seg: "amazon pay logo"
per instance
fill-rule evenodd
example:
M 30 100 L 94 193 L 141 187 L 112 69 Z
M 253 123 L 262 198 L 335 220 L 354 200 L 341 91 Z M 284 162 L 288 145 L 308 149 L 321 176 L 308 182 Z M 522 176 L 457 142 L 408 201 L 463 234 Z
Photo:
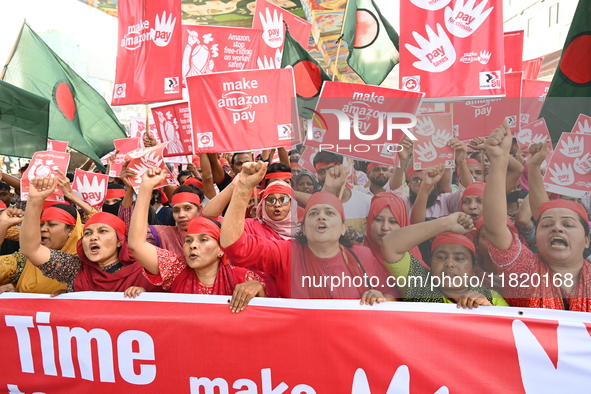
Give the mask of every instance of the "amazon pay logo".
M 479 73 L 479 80 L 480 90 L 491 89 L 501 89 L 502 86 L 501 81 L 501 75 L 500 71 L 486 71 Z

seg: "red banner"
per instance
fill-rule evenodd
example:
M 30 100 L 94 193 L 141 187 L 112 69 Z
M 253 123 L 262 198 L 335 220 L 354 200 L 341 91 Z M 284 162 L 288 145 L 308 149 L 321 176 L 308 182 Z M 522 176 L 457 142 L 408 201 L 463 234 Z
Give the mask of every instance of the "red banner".
M 521 125 L 533 122 L 538 119 L 550 85 L 550 81 L 541 81 L 524 79 L 522 87 L 521 110 Z
M 395 89 L 367 85 L 328 81 L 324 83 L 313 119 L 308 121 L 305 145 L 359 159 L 389 165 L 398 165 L 398 157 L 397 152 L 401 146 L 397 145 L 405 136 L 404 132 L 400 129 L 400 124 L 409 124 L 411 118 L 400 115 L 405 114 L 415 115 L 419 108 L 424 94 L 419 92 L 411 92 Z M 406 128 L 409 133 L 414 124 Z M 399 114 L 396 118 L 389 114 Z
M 193 155 L 193 148 L 192 133 L 190 121 L 189 106 L 186 102 L 166 106 L 150 108 L 157 127 L 157 135 L 155 136 L 159 143 L 165 142 L 169 142 L 164 151 L 164 156 Z
M 161 102 L 182 99 L 181 78 L 182 70 L 181 61 L 182 57 L 181 0 L 128 0 L 120 3 L 118 9 L 119 33 L 119 41 L 115 81 L 112 105 L 122 105 Z
M 196 150 L 201 153 L 251 151 L 280 147 L 301 142 L 295 100 L 295 91 L 292 69 L 277 69 L 275 70 L 253 70 L 219 73 L 188 77 L 187 82 L 190 99 L 191 122 Z
M 81 199 L 91 205 L 96 209 L 100 211 L 102 207 L 107 192 L 109 175 L 84 171 L 80 169 L 76 169 L 72 186 L 73 191 L 77 192 Z
M 443 98 L 462 97 L 469 98 L 499 96 L 505 95 L 503 37 L 502 0 L 481 1 L 477 6 L 474 1 L 459 0 L 452 3 L 447 0 L 402 0 L 400 6 L 400 15 L 406 16 L 400 19 L 400 87 L 405 90 L 425 92 L 427 98 Z
M 28 167 L 23 174 L 20 180 L 20 196 L 23 201 L 27 201 L 29 192 L 30 182 L 32 179 L 44 177 L 54 177 L 59 176 L 56 170 L 58 170 L 65 174 L 67 171 L 70 159 L 70 154 L 64 152 L 50 151 L 41 151 L 35 153 L 32 158 Z M 64 201 L 63 194 L 61 188 L 58 186 L 52 194 L 46 199 L 53 201 Z
M 264 0 L 258 0 L 255 7 L 252 27 L 263 31 L 258 55 L 256 59 L 257 65 L 259 69 L 265 69 L 280 68 L 281 64 L 285 33 L 285 25 L 287 25 L 291 36 L 305 48 L 307 49 L 312 25 L 305 20 L 296 16 L 290 12 L 276 5 Z
M 168 172 L 169 172 L 163 159 L 163 151 L 168 143 L 164 143 L 148 148 L 141 148 L 130 152 L 125 156 L 125 160 L 130 160 L 127 168 L 135 172 L 137 176 L 133 177 L 128 178 L 137 194 L 141 183 L 141 179 L 144 173 L 150 168 L 160 168 Z M 157 189 L 164 186 L 168 185 L 168 183 L 165 179 L 159 187 L 158 185 Z
M 505 72 L 513 72 L 522 71 L 523 60 L 522 62 L 523 52 L 524 33 L 523 29 L 518 31 L 506 32 L 504 34 L 504 58 Z
M 529 60 L 523 62 L 522 68 L 524 72 L 524 79 L 532 79 L 534 80 L 538 78 L 542 63 L 543 63 L 544 57 L 541 57 Z
M 361 306 L 354 300 L 303 300 L 253 299 L 245 310 L 237 314 L 231 312 L 224 296 L 142 293 L 137 300 L 124 299 L 122 293 L 71 293 L 52 299 L 44 295 L 3 293 L 1 305 L 0 335 L 5 339 L 0 365 L 0 386 L 8 393 L 123 393 L 138 392 L 204 394 L 255 393 L 263 394 L 480 393 L 575 393 L 588 386 L 591 367 L 587 360 L 591 351 L 591 315 L 584 313 L 522 308 L 481 307 L 476 310 L 458 310 L 455 305 L 419 303 L 386 303 L 371 307 Z
M 522 72 L 506 73 L 507 91 L 507 97 L 487 100 L 474 100 L 463 102 L 453 103 L 453 119 L 457 137 L 464 142 L 468 142 L 474 138 L 479 137 L 488 137 L 492 131 L 500 125 L 507 119 L 514 134 L 519 132 L 519 125 L 521 101 L 520 97 L 521 89 L 521 78 Z
M 183 77 L 206 74 L 217 72 L 252 69 L 256 68 L 256 60 L 261 40 L 262 30 L 230 27 L 183 25 Z

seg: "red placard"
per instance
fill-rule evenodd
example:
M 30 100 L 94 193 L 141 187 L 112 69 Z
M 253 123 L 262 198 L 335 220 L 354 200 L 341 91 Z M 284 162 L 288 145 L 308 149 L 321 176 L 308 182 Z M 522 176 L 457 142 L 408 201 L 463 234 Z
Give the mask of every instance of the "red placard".
M 550 81 L 541 81 L 524 79 L 522 87 L 521 110 L 521 124 L 523 125 L 534 121 L 538 119 L 550 85 Z
M 547 125 L 544 119 L 542 118 L 531 123 L 521 126 L 521 130 L 516 134 L 516 138 L 519 146 L 523 151 L 528 152 L 530 145 L 540 142 L 551 141 L 551 139 Z
M 145 125 L 146 121 L 146 117 L 131 117 L 130 126 L 130 137 L 135 138 L 140 138 L 140 143 L 143 148 L 143 137 L 146 130 L 146 126 Z M 153 118 L 149 117 L 149 129 L 151 134 L 157 138 L 157 127 L 155 123 Z
M 408 124 L 410 120 L 401 116 L 393 117 L 387 114 L 398 113 L 414 115 L 420 107 L 423 93 L 367 85 L 328 81 L 324 83 L 316 109 L 314 118 L 309 121 L 307 128 L 307 133 L 305 145 L 359 159 L 394 166 L 398 165 L 397 145 L 405 136 L 402 130 L 391 126 L 398 124 Z M 337 115 L 325 111 L 340 111 L 342 116 L 346 116 L 347 124 L 341 124 Z M 357 131 L 355 131 L 355 114 L 357 114 Z
M 60 175 L 55 171 L 58 170 L 65 174 L 69 164 L 70 154 L 64 152 L 50 151 L 41 151 L 35 153 L 32 158 L 28 167 L 23 174 L 20 180 L 20 194 L 21 200 L 26 201 L 28 200 L 30 181 L 35 178 L 48 177 L 52 178 Z M 52 194 L 46 200 L 59 201 L 64 201 L 63 194 L 61 188 L 58 186 Z
M 68 147 L 68 142 L 52 140 L 47 140 L 47 151 L 49 151 L 66 152 Z
M 292 69 L 274 69 L 272 70 L 252 70 L 218 73 L 188 77 L 187 82 L 190 98 L 189 103 L 195 150 L 201 153 L 250 151 L 280 147 L 301 142 L 295 100 L 295 91 Z
M 488 137 L 492 131 L 500 125 L 507 119 L 513 133 L 519 132 L 519 125 L 521 101 L 520 97 L 521 87 L 521 78 L 522 72 L 506 73 L 507 91 L 507 97 L 503 98 L 486 100 L 474 100 L 463 102 L 453 104 L 453 119 L 457 137 L 464 142 L 468 142 L 474 138 L 479 137 Z
M 525 61 L 522 64 L 522 69 L 524 72 L 524 79 L 532 79 L 534 80 L 538 78 L 542 63 L 543 63 L 544 57 L 537 58 Z
M 130 152 L 125 156 L 125 160 L 130 160 L 127 168 L 135 172 L 137 176 L 128 178 L 130 181 L 135 192 L 138 193 L 141 182 L 141 179 L 144 173 L 150 168 L 160 168 L 168 172 L 168 169 L 163 159 L 163 152 L 168 142 L 147 148 L 141 148 Z M 165 179 L 162 184 L 155 188 L 157 189 L 168 184 L 169 183 Z
M 225 296 L 143 293 L 137 299 L 124 299 L 122 293 L 91 292 L 65 294 L 52 300 L 48 295 L 4 293 L 0 305 L 0 334 L 5 340 L 0 365 L 0 385 L 9 393 L 127 393 L 131 392 L 205 394 L 221 393 L 298 394 L 470 393 L 479 392 L 514 393 L 575 393 L 586 387 L 591 371 L 587 359 L 591 345 L 588 329 L 591 319 L 588 313 L 523 308 L 483 307 L 472 310 L 460 310 L 455 305 L 395 302 L 361 307 L 358 300 L 290 300 L 254 298 L 243 312 L 232 314 Z M 470 362 L 470 372 L 457 377 L 467 360 L 486 360 L 482 362 Z M 249 362 L 244 362 L 237 354 L 248 354 Z
M 307 146 L 305 146 L 304 150 L 301 154 L 300 158 L 298 162 L 302 167 L 303 168 L 309 171 L 310 173 L 315 174 L 316 170 L 313 165 L 313 160 L 315 156 L 318 151 L 317 149 Z
M 524 33 L 523 29 L 518 31 L 506 32 L 504 34 L 504 63 L 506 72 L 513 72 L 522 71 L 522 67 L 523 61 L 522 62 L 523 52 Z
M 400 5 L 400 15 L 405 16 L 400 19 L 400 89 L 425 92 L 428 99 L 472 98 L 501 96 L 505 94 L 503 37 L 502 0 L 494 0 L 478 2 L 458 0 L 453 2 L 438 0 L 401 0 Z
M 571 130 L 572 133 L 583 134 L 591 134 L 591 117 L 583 114 L 580 114 L 576 121 L 572 131 Z
M 115 151 L 119 151 L 116 156 L 110 167 L 109 176 L 112 177 L 119 177 L 124 163 L 126 154 L 140 147 L 141 138 L 126 138 L 124 139 L 118 139 L 113 141 L 115 147 Z
M 255 7 L 252 27 L 263 31 L 258 55 L 256 61 L 259 69 L 265 69 L 280 68 L 285 34 L 285 25 L 287 25 L 291 36 L 305 48 L 307 49 L 312 25 L 305 20 L 296 16 L 290 12 L 276 5 L 263 0 L 258 0 Z
M 75 169 L 74 180 L 72 186 L 72 190 L 79 193 L 80 198 L 92 206 L 100 212 L 107 192 L 109 175 L 84 171 L 80 169 Z
M 262 30 L 256 29 L 210 26 L 183 25 L 183 77 L 226 71 L 245 70 L 256 68 L 256 60 L 261 40 Z
M 417 126 L 410 130 L 418 140 L 413 142 L 413 166 L 415 170 L 421 170 L 441 164 L 444 164 L 446 168 L 455 168 L 455 150 L 446 143 L 455 136 L 453 134 L 452 113 L 446 113 L 444 114 L 433 114 L 417 116 Z
M 589 165 L 591 141 L 591 134 L 562 133 L 553 154 L 548 164 L 544 179 L 546 190 L 563 195 L 574 197 L 582 197 L 591 191 L 591 165 Z
M 119 41 L 117 56 L 117 63 L 112 105 L 122 105 L 158 102 L 182 99 L 181 79 L 182 71 L 181 61 L 182 57 L 181 0 L 127 0 L 118 5 Z
M 188 102 L 165 106 L 151 108 L 157 129 L 157 134 L 156 139 L 160 142 L 169 142 L 164 151 L 165 156 L 193 155 L 193 145 Z

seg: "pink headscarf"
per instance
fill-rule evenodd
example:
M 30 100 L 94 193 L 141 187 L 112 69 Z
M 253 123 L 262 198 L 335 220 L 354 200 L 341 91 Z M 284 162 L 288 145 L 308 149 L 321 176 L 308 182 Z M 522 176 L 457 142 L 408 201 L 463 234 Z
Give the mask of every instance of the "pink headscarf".
M 262 223 L 266 225 L 276 232 L 283 240 L 288 240 L 294 237 L 298 225 L 297 214 L 297 202 L 292 188 L 285 181 L 274 181 L 268 185 L 266 189 L 263 192 L 256 210 L 256 216 L 260 223 Z M 289 213 L 284 219 L 277 221 L 272 220 L 268 215 L 265 208 L 265 199 L 269 194 L 280 193 L 288 195 L 291 199 L 291 205 Z

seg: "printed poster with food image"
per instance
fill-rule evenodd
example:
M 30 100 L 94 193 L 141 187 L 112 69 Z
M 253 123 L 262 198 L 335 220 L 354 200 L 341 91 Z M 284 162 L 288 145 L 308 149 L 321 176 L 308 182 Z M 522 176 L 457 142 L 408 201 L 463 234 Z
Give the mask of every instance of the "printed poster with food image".
M 453 125 L 451 112 L 443 114 L 433 114 L 417 116 L 417 125 L 411 131 L 417 140 L 413 142 L 413 168 L 416 170 L 423 170 L 443 163 L 446 168 L 455 168 L 455 152 L 453 148 L 448 145 L 448 141 L 454 137 L 452 129 Z
M 256 68 L 256 60 L 263 31 L 259 29 L 254 29 L 201 25 L 182 25 L 183 39 L 183 57 L 182 63 L 183 77 L 227 71 L 251 69 Z
M 580 114 L 572 130 L 572 133 L 583 134 L 591 134 L 591 117 L 583 114 Z
M 182 99 L 181 79 L 182 75 L 182 59 L 181 0 L 128 0 L 118 3 L 118 46 L 116 71 L 113 96 L 111 105 L 124 105 L 145 103 L 162 102 Z
M 99 211 L 101 210 L 107 192 L 109 175 L 84 171 L 80 169 L 75 169 L 74 180 L 72 184 L 72 190 L 83 200 Z
M 160 168 L 168 172 L 168 169 L 163 159 L 163 152 L 168 142 L 167 142 L 148 148 L 140 148 L 127 153 L 124 160 L 130 160 L 127 168 L 137 174 L 133 177 L 128 177 L 136 194 L 138 193 L 141 182 L 141 178 L 146 171 L 151 168 Z M 156 189 L 168 185 L 166 178 Z
M 218 73 L 188 77 L 187 82 L 191 124 L 196 153 L 232 152 L 253 151 L 297 144 L 301 142 L 293 74 L 293 69 L 270 69 L 268 70 L 249 70 Z
M 560 137 L 553 154 L 548 164 L 544 179 L 544 183 L 547 191 L 563 195 L 574 197 L 584 197 L 587 193 L 591 192 L 591 167 L 590 162 L 591 134 L 585 134 L 563 133 Z
M 32 158 L 28 167 L 23 174 L 20 180 L 21 201 L 22 200 L 27 202 L 29 193 L 30 183 L 34 178 L 51 177 L 49 178 L 59 177 L 58 170 L 65 174 L 66 174 L 70 159 L 70 154 L 64 152 L 50 151 L 41 151 L 35 153 Z M 47 199 L 53 201 L 64 201 L 63 193 L 59 185 Z
M 502 0 L 421 0 L 401 0 L 400 5 L 400 25 L 400 88 L 406 90 L 426 93 L 426 99 L 441 99 L 456 97 L 474 98 L 485 97 L 502 97 L 505 93 L 504 66 L 505 68 L 503 29 Z
M 156 124 L 157 132 L 155 136 L 159 143 L 169 142 L 164 151 L 164 157 L 170 156 L 189 155 L 193 155 L 193 145 L 188 102 L 164 106 L 151 108 L 152 114 Z
M 258 54 L 256 58 L 257 67 L 260 69 L 268 69 L 281 68 L 282 57 L 284 42 L 286 24 L 289 29 L 290 35 L 305 48 L 307 49 L 312 25 L 305 20 L 296 16 L 283 8 L 264 0 L 257 0 L 254 12 L 252 28 L 259 29 L 263 31 Z
M 424 93 L 407 91 L 370 85 L 327 81 L 323 86 L 313 118 L 308 121 L 305 145 L 362 160 L 397 167 L 399 160 L 397 152 L 403 147 L 398 143 L 407 135 L 412 135 L 410 129 L 415 126 L 414 117 L 420 106 Z
M 522 126 L 526 124 L 531 123 L 538 119 L 550 86 L 550 81 L 541 81 L 524 79 L 522 85 L 521 110 L 521 120 L 520 122 Z

